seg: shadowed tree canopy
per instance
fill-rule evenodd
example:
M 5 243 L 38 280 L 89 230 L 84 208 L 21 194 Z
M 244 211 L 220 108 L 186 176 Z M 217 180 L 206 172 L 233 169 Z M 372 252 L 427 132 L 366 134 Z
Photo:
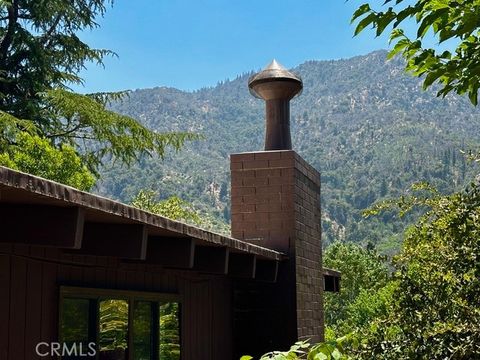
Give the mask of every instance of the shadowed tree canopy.
M 107 0 L 12 0 L 0 2 L 0 153 L 10 161 L 2 164 L 10 164 L 23 151 L 22 143 L 34 143 L 42 147 L 43 153 L 61 157 L 65 145 L 74 150 L 83 167 L 80 171 L 88 170 L 95 175 L 100 164 L 106 157 L 111 156 L 127 164 L 143 155 L 163 155 L 166 147 L 180 148 L 185 141 L 197 137 L 189 133 L 158 133 L 145 128 L 134 119 L 106 110 L 109 101 L 121 99 L 127 93 L 107 93 L 84 95 L 73 93 L 68 88 L 69 84 L 83 84 L 79 74 L 87 63 L 93 62 L 102 66 L 103 57 L 115 54 L 109 50 L 92 48 L 80 39 L 80 32 L 98 27 L 95 19 L 102 16 L 113 1 Z M 61 177 L 49 172 L 52 180 L 65 181 Z M 80 188 L 89 188 L 88 182 Z M 20 170 L 29 171 L 17 164 Z M 49 141 L 38 141 L 35 137 Z M 25 136 L 32 136 L 29 142 Z
M 459 94 L 468 94 L 470 101 L 476 106 L 478 102 L 478 93 L 480 82 L 480 0 L 418 0 L 414 1 L 398 0 L 385 0 L 382 6 L 377 9 L 372 8 L 368 3 L 361 5 L 353 15 L 352 22 L 356 22 L 355 36 L 369 26 L 373 26 L 378 36 L 386 32 L 390 32 L 390 40 L 394 45 L 390 55 L 402 54 L 407 62 L 406 69 L 416 76 L 423 76 L 424 89 L 438 82 L 441 86 L 437 96 L 444 96 L 453 91 Z M 440 45 L 448 41 L 448 48 L 455 51 L 441 50 L 425 47 L 423 41 L 432 34 Z M 406 34 L 405 30 L 407 22 L 416 22 L 416 33 L 412 35 Z

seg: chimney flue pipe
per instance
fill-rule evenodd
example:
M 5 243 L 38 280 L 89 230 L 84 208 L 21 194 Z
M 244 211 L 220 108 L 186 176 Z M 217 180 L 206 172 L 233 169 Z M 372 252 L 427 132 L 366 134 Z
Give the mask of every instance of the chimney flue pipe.
M 256 97 L 266 101 L 266 123 L 265 150 L 292 150 L 290 127 L 290 100 L 302 90 L 303 86 L 301 78 L 295 75 L 273 60 L 264 70 L 252 76 L 249 80 L 249 88 L 251 93 Z

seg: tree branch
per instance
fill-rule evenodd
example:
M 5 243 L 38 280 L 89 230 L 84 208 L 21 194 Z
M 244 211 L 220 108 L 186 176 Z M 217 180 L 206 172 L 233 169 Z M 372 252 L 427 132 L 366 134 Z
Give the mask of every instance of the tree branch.
M 77 124 L 76 126 L 68 130 L 59 133 L 46 135 L 46 137 L 52 139 L 52 138 L 61 137 L 66 137 L 75 138 L 78 136 L 71 136 L 69 135 L 77 131 L 82 128 L 82 126 L 81 124 Z
M 18 14 L 17 19 L 24 20 L 31 20 L 32 18 L 32 16 L 28 15 L 19 15 Z M 0 21 L 10 20 L 8 16 L 3 16 L 5 17 L 0 17 Z
M 7 30 L 4 36 L 0 42 L 0 64 L 4 65 L 8 50 L 12 42 L 14 33 L 18 18 L 18 0 L 13 0 L 11 6 L 8 7 L 8 23 Z
M 48 46 L 50 45 L 49 43 L 51 40 L 51 36 L 55 30 L 59 23 L 63 15 L 64 14 L 58 14 L 53 23 L 47 31 L 42 35 L 43 39 L 42 43 L 44 46 Z

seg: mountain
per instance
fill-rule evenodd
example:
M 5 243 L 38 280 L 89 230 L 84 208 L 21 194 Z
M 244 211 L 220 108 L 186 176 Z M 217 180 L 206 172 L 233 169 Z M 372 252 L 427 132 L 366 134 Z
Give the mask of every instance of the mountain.
M 404 73 L 402 59 L 386 60 L 386 51 L 377 51 L 364 56 L 332 61 L 308 61 L 293 69 L 304 81 L 304 93 L 291 102 L 293 148 L 322 173 L 322 207 L 325 244 L 336 238 L 365 243 L 373 242 L 386 252 L 392 252 L 398 247 L 404 227 L 411 219 L 398 219 L 394 213 L 386 213 L 378 217 L 365 219 L 361 212 L 379 200 L 400 195 L 415 181 L 428 181 L 444 192 L 450 192 L 463 186 L 472 179 L 477 170 L 465 160 L 462 151 L 476 148 L 480 142 L 480 112 L 464 98 L 452 94 L 443 99 L 435 97 L 435 89 L 423 92 L 420 80 Z M 264 103 L 248 94 L 247 79 L 254 72 L 193 92 L 186 92 L 171 88 L 160 87 L 133 91 L 127 100 L 113 105 L 113 110 L 136 118 L 150 128 L 160 131 L 192 131 L 203 135 L 205 139 L 190 143 L 178 153 L 170 153 L 163 159 L 145 158 L 131 168 L 125 169 L 113 164 L 105 167 L 96 191 L 101 194 L 127 202 L 142 188 L 157 190 L 164 197 L 176 194 L 219 219 L 229 220 L 229 154 L 262 149 L 264 134 Z

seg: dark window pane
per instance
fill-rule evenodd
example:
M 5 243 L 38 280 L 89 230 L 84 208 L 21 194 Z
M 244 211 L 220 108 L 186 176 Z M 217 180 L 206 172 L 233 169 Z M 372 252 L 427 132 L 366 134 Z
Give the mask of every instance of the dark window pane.
M 160 360 L 180 360 L 180 335 L 179 304 L 174 302 L 159 304 L 159 348 Z
M 128 302 L 124 300 L 101 300 L 99 306 L 99 360 L 126 360 L 128 351 Z
M 152 303 L 143 301 L 135 301 L 133 312 L 133 336 L 134 356 L 134 360 L 152 360 Z
M 93 314 L 93 320 L 91 314 L 92 304 L 95 309 L 95 301 L 86 299 L 64 298 L 63 303 L 61 325 L 61 332 L 60 337 L 62 341 L 66 346 L 66 350 L 62 359 L 67 360 L 72 360 L 81 358 L 85 359 L 94 358 L 87 355 L 92 351 L 89 347 L 89 342 L 94 342 L 95 332 L 91 325 L 95 322 L 95 317 Z

